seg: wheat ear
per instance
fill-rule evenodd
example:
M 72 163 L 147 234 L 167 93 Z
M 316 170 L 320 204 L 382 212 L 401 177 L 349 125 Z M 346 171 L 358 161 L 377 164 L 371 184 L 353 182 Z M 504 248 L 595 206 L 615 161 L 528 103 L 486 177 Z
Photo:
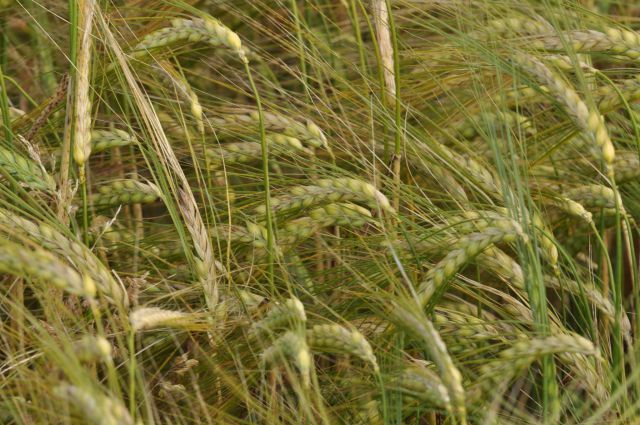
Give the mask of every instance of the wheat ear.
M 312 361 L 312 357 L 308 346 L 304 336 L 297 332 L 289 331 L 273 342 L 274 343 L 263 352 L 262 359 L 267 364 L 279 364 L 284 360 L 292 360 L 302 376 L 304 386 L 308 387 L 310 380 Z
M 27 279 L 33 279 L 37 281 L 49 283 L 72 294 L 89 297 L 94 297 L 96 290 L 95 285 L 91 278 L 87 275 L 82 276 L 58 257 L 47 251 L 39 248 L 32 249 L 0 238 L 0 272 L 11 274 Z
M 301 141 L 304 146 L 311 148 L 328 148 L 328 142 L 326 137 L 320 127 L 310 120 L 302 122 L 293 118 L 270 111 L 265 111 L 263 114 L 265 130 L 274 134 L 281 134 L 293 137 Z M 258 123 L 258 114 L 256 110 L 250 109 L 241 109 L 231 113 L 224 113 L 211 119 L 214 126 L 223 132 L 234 134 L 235 132 L 244 133 L 256 127 L 249 125 Z
M 63 384 L 54 388 L 54 394 L 59 397 L 65 400 L 75 409 L 82 412 L 84 423 L 95 425 L 135 425 L 128 411 L 119 399 L 105 395 L 101 393 L 76 386 L 68 384 Z
M 288 194 L 271 198 L 271 205 L 274 212 L 278 213 L 300 209 L 323 203 L 331 203 L 341 201 L 360 201 L 368 204 L 375 208 L 379 207 L 383 210 L 391 213 L 395 212 L 385 195 L 383 194 L 370 184 L 357 179 L 347 178 L 338 178 L 334 179 L 326 179 L 318 180 L 315 185 L 305 186 L 297 186 L 289 190 Z M 255 209 L 256 214 L 261 215 L 265 215 L 265 207 L 261 205 Z
M 222 144 L 214 148 L 208 148 L 204 151 L 208 159 L 207 165 L 210 169 L 217 170 L 223 168 L 224 165 L 243 164 L 261 160 L 261 145 L 253 142 L 236 142 Z M 294 137 L 281 134 L 269 134 L 266 136 L 267 142 L 270 146 L 269 155 L 291 155 L 297 152 L 311 154 L 311 151 L 305 148 L 300 140 Z
M 143 183 L 133 179 L 127 179 L 125 180 L 120 180 L 99 186 L 98 192 L 92 195 L 91 201 L 95 207 L 100 207 L 115 206 L 123 204 L 144 203 L 151 203 L 156 201 L 159 197 L 159 191 L 157 187 L 151 183 Z
M 281 329 L 285 328 L 294 329 L 298 328 L 306 323 L 306 315 L 304 305 L 296 298 L 291 298 L 271 308 L 265 317 L 259 321 L 254 323 L 251 328 L 251 333 L 256 336 L 267 336 Z
M 168 60 L 162 60 L 157 63 L 153 64 L 152 69 L 155 70 L 162 83 L 171 87 L 174 89 L 179 98 L 189 106 L 193 116 L 196 120 L 199 132 L 203 135 L 204 131 L 203 110 L 198 97 L 188 82 L 173 66 Z
M 361 333 L 355 330 L 350 330 L 338 324 L 326 324 L 324 325 L 316 325 L 307 332 L 307 340 L 310 347 L 313 351 L 326 352 L 333 352 L 349 354 L 355 356 L 372 365 L 375 371 L 379 370 L 377 360 L 369 343 Z
M 428 272 L 426 277 L 417 290 L 422 303 L 426 305 L 435 294 L 443 289 L 443 285 L 452 277 L 456 274 L 461 267 L 489 247 L 497 243 L 509 243 L 515 241 L 518 237 L 523 238 L 525 237 L 520 226 L 515 221 L 508 224 L 504 224 L 499 227 L 491 227 L 480 232 L 462 236 L 450 252 Z
M 176 18 L 171 21 L 171 27 L 159 29 L 147 35 L 136 45 L 134 55 L 139 56 L 146 54 L 148 50 L 167 46 L 178 43 L 184 43 L 203 42 L 213 46 L 225 46 L 234 52 L 241 60 L 246 61 L 245 50 L 238 35 L 215 18 L 208 17 L 202 19 L 198 18 L 190 19 Z
M 122 130 L 117 129 L 109 130 L 97 130 L 95 129 L 91 131 L 91 146 L 92 144 L 91 153 L 97 153 L 118 147 L 122 147 L 129 146 L 136 143 L 136 138 L 130 134 Z
M 91 113 L 90 90 L 90 71 L 92 36 L 92 26 L 95 4 L 95 0 L 85 0 L 80 3 L 81 36 L 77 54 L 75 96 L 75 106 L 76 110 L 73 155 L 74 159 L 80 170 L 80 179 L 84 182 L 84 165 L 88 159 L 91 153 Z
M 537 79 L 539 83 L 546 85 L 557 100 L 564 106 L 566 111 L 573 119 L 575 123 L 599 150 L 599 155 L 607 164 L 611 165 L 615 157 L 615 149 L 611 141 L 602 116 L 597 110 L 589 109 L 587 105 L 572 88 L 559 77 L 552 72 L 538 59 L 530 55 L 520 53 L 515 55 L 515 60 L 529 73 Z
M 34 161 L 12 150 L 0 146 L 0 166 L 18 182 L 23 183 L 29 188 L 42 190 L 53 191 L 56 186 L 55 182 L 52 176 L 47 173 L 41 166 Z
M 58 256 L 68 258 L 72 261 L 77 269 L 87 273 L 93 279 L 100 290 L 107 298 L 126 306 L 128 301 L 120 286 L 114 279 L 109 271 L 87 247 L 78 241 L 64 235 L 50 226 L 43 223 L 39 224 L 18 216 L 10 211 L 0 208 L 0 225 L 13 232 L 19 231 L 30 237 L 35 242 L 46 249 L 55 252 Z
M 427 367 L 416 362 L 416 363 L 409 365 L 403 369 L 399 376 L 392 381 L 392 387 L 411 397 L 415 398 L 435 407 L 444 409 L 448 411 L 451 410 L 451 403 L 449 395 L 439 376 Z
M 134 332 L 138 332 L 144 330 L 154 329 L 162 327 L 177 328 L 185 328 L 194 323 L 194 316 L 188 313 L 177 311 L 163 309 L 155 307 L 141 307 L 131 312 L 129 316 L 130 323 Z
M 432 323 L 418 306 L 410 306 L 404 307 L 393 302 L 390 312 L 391 317 L 394 318 L 398 325 L 402 326 L 421 339 L 425 347 L 429 352 L 438 369 L 440 378 L 447 389 L 448 394 L 451 401 L 453 411 L 460 416 L 461 421 L 466 424 L 465 392 L 462 383 L 462 376 L 453 361 L 447 350 L 447 348 L 440 335 Z

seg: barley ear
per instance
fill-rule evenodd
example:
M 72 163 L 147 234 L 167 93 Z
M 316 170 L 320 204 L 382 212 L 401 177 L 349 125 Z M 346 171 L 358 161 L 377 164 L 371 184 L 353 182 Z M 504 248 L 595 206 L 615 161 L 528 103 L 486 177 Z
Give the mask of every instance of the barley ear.
M 81 36 L 77 54 L 75 94 L 76 122 L 75 127 L 73 157 L 79 168 L 81 181 L 84 181 L 84 165 L 88 159 L 91 153 L 91 112 L 90 89 L 90 73 L 92 38 L 92 26 L 95 4 L 95 0 L 84 0 L 80 2 L 80 17 L 81 27 L 80 32 Z

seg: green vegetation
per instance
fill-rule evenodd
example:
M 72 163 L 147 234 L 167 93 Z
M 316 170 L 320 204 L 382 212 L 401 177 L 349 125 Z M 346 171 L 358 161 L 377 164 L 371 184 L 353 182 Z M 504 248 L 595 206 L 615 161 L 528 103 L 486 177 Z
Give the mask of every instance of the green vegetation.
M 0 424 L 143 424 L 636 424 L 640 419 L 640 291 L 638 248 L 640 231 L 640 8 L 630 1 L 356 0 L 143 0 L 110 2 L 91 0 L 0 0 Z

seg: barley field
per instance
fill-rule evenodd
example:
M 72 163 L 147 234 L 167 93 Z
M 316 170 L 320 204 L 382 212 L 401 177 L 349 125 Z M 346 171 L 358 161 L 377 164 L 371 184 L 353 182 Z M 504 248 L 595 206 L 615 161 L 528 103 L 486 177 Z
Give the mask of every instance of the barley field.
M 552 424 L 640 424 L 640 213 L 640 4 L 627 0 L 0 0 L 0 424 L 145 424 L 387 424 L 391 425 Z

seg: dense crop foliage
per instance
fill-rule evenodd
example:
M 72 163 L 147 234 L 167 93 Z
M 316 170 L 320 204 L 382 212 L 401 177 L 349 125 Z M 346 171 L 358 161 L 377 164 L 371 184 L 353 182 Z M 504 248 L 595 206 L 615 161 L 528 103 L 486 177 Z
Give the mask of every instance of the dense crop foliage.
M 0 422 L 10 424 L 68 423 L 115 424 L 572 424 L 637 423 L 640 408 L 638 236 L 640 213 L 640 11 L 631 1 L 353 0 L 200 0 L 61 1 L 0 0 Z

